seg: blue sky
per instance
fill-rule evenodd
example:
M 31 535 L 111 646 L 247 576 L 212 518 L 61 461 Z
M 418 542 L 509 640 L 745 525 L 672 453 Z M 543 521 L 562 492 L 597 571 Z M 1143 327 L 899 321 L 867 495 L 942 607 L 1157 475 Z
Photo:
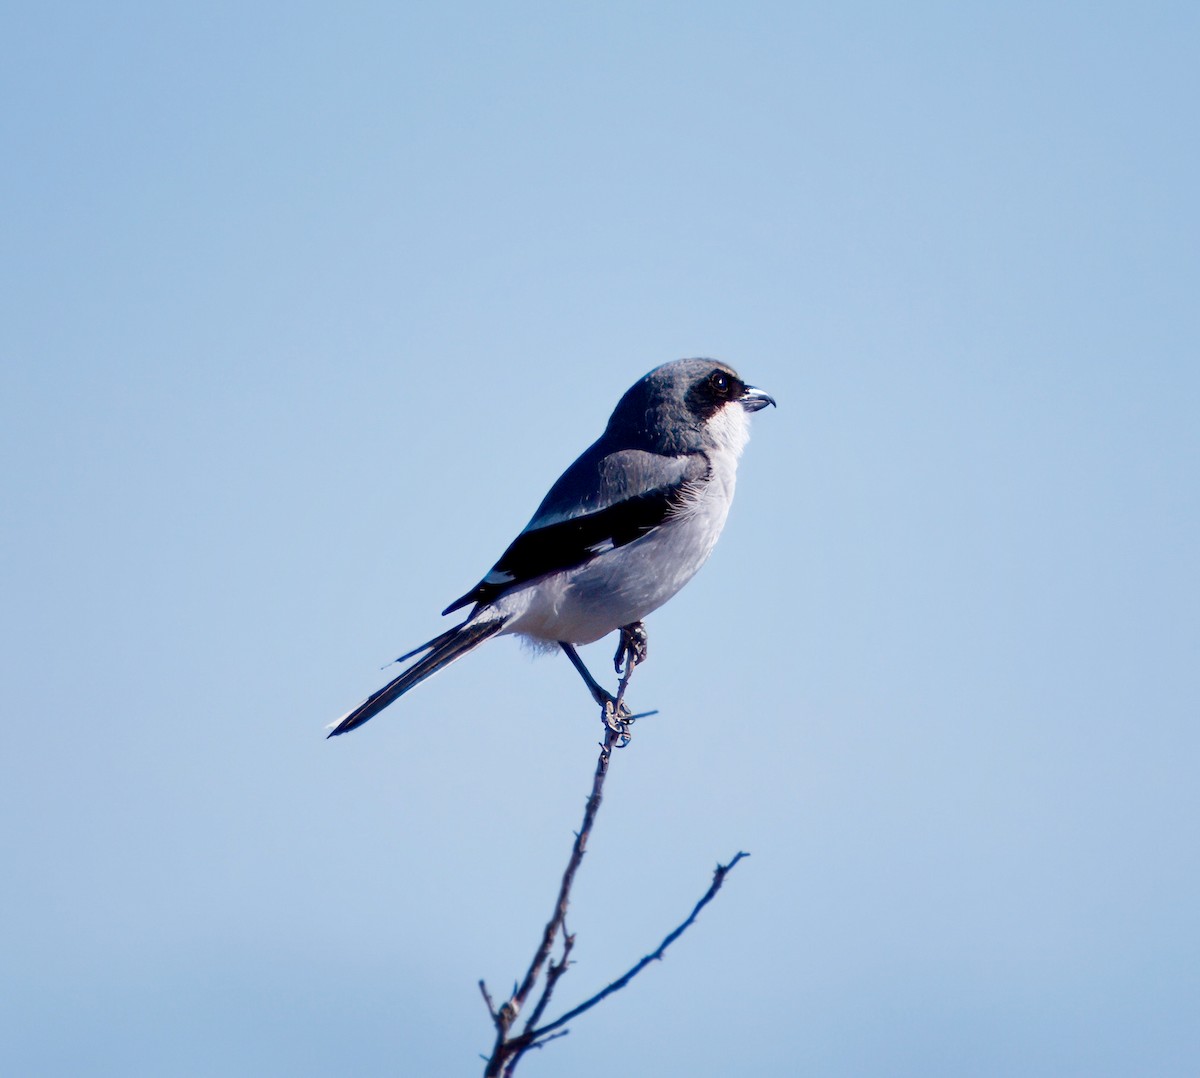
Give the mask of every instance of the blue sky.
M 728 529 L 701 576 L 649 621 L 651 656 L 630 690 L 635 705 L 661 709 L 619 757 L 571 912 L 577 964 L 559 987 L 564 1009 L 624 970 L 690 910 L 718 860 L 753 853 L 666 960 L 521 1069 L 543 1074 L 1194 1075 L 1200 1066 L 1198 786 L 1200 278 L 1197 14 L 1192 5 L 296 5 L 46 5 L 6 11 L 1 20 L 0 444 L 3 448 L 3 704 L 0 1070 L 23 1074 L 334 1075 L 473 1073 L 491 1038 L 475 981 L 501 989 L 522 972 L 545 920 L 591 776 L 597 728 L 570 666 L 498 641 L 349 737 L 326 744 L 322 727 L 382 681 L 381 664 L 440 630 L 439 610 L 483 574 L 634 379 L 668 358 L 712 354 L 777 396 L 780 408 L 757 415 Z

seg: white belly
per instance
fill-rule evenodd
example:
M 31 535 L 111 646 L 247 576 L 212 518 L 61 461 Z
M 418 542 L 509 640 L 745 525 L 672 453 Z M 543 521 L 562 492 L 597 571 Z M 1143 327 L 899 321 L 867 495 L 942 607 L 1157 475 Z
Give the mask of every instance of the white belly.
M 578 568 L 544 578 L 499 597 L 493 608 L 511 617 L 502 632 L 522 634 L 541 641 L 564 641 L 581 645 L 592 642 L 621 627 L 640 620 L 671 598 L 690 580 L 708 558 L 723 527 L 733 495 L 734 473 L 732 467 L 724 474 L 714 474 L 695 499 L 657 529 L 638 540 L 604 553 Z

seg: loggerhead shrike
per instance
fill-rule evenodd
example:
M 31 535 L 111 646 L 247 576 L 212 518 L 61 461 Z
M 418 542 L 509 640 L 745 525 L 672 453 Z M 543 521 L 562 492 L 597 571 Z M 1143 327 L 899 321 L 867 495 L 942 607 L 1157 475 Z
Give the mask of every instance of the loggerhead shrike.
M 515 634 L 563 648 L 600 704 L 613 700 L 589 674 L 572 645 L 591 643 L 619 628 L 627 664 L 644 659 L 645 634 L 640 621 L 676 594 L 708 558 L 725 523 L 733 496 L 738 459 L 749 437 L 748 414 L 776 402 L 770 395 L 745 383 L 731 367 L 713 360 L 696 358 L 665 363 L 638 381 L 620 399 L 601 437 L 576 460 L 551 488 L 531 520 L 479 584 L 444 609 L 443 615 L 472 605 L 466 620 L 396 660 L 427 654 L 339 720 L 329 736 L 343 734 L 366 722 L 408 690 L 496 635 Z

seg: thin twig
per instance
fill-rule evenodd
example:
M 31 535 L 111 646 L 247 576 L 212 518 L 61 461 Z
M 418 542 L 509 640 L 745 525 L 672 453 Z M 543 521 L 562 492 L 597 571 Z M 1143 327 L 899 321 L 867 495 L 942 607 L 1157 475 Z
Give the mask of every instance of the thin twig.
M 569 1029 L 561 1029 L 540 1040 L 521 1045 L 520 1051 L 511 1056 L 503 1072 L 504 1078 L 508 1078 L 514 1071 L 517 1062 L 525 1051 L 542 1049 L 545 1045 L 554 1040 L 569 1035 Z
M 533 961 L 519 985 L 514 984 L 511 996 L 497 1009 L 482 979 L 478 984 L 496 1029 L 495 1043 L 485 1071 L 485 1078 L 511 1078 L 523 1054 L 567 1034 L 566 1024 L 624 987 L 653 961 L 661 960 L 667 948 L 687 930 L 720 889 L 728 873 L 747 853 L 739 851 L 727 865 L 717 865 L 711 886 L 686 919 L 662 940 L 658 948 L 605 988 L 559 1018 L 538 1028 L 559 979 L 567 971 L 576 937 L 567 932 L 565 921 L 570 895 L 601 801 L 613 747 L 629 743 L 628 719 L 622 719 L 623 697 L 637 663 L 631 646 L 625 650 L 625 667 L 615 699 L 608 697 L 604 711 L 605 731 L 580 829 L 576 834 L 568 863 L 562 877 L 552 916 L 546 925 Z M 510 1031 L 545 969 L 544 986 L 519 1035 L 510 1037 Z M 561 958 L 556 962 L 549 957 L 560 932 L 563 939 Z
M 479 985 L 480 990 L 494 1024 L 498 1019 L 498 1015 L 492 998 L 487 988 L 484 980 L 480 978 Z
M 607 726 L 595 769 L 591 792 L 586 803 L 582 825 L 575 837 L 570 857 L 562 878 L 552 915 L 545 927 L 541 941 L 524 979 L 508 1001 L 501 1006 L 494 1019 L 497 1031 L 496 1040 L 484 1078 L 497 1078 L 512 1071 L 518 1058 L 530 1045 L 534 1038 L 524 1035 L 509 1041 L 508 1032 L 541 974 L 565 917 L 571 888 L 586 849 L 586 844 L 602 799 L 603 789 L 613 747 L 621 737 L 624 726 Z M 545 1004 L 539 1001 L 539 1009 L 544 1010 Z
M 532 1030 L 536 1027 L 549 1002 L 558 979 L 565 973 L 569 965 L 569 957 L 575 942 L 575 936 L 567 932 L 564 920 L 563 927 L 563 949 L 561 959 L 556 964 L 552 959 L 547 969 L 546 981 L 541 995 L 524 1028 L 523 1035 L 530 1035 Z
M 608 729 L 597 760 L 592 789 L 586 804 L 582 825 L 576 835 L 569 861 L 561 882 L 552 917 L 545 927 L 541 943 L 525 977 L 511 1001 L 515 1009 L 519 1012 L 537 980 L 553 946 L 553 942 L 565 917 L 570 891 L 577 871 L 581 863 L 601 800 L 613 745 L 619 736 L 617 731 Z
M 714 873 L 713 881 L 707 892 L 696 904 L 688 918 L 669 934 L 664 939 L 655 952 L 644 957 L 626 973 L 590 998 L 559 1018 L 532 1032 L 533 1039 L 538 1040 L 580 1015 L 625 986 L 651 962 L 661 960 L 665 951 L 695 920 L 700 911 L 708 904 L 721 888 L 725 878 L 738 862 L 750 854 L 739 851 L 727 865 L 718 865 Z

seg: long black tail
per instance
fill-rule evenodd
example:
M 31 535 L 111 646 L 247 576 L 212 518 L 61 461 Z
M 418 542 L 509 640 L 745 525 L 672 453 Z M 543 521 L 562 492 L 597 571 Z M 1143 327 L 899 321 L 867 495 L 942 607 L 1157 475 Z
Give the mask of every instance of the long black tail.
M 352 730 L 366 722 L 410 689 L 477 647 L 502 629 L 506 619 L 498 618 L 488 620 L 468 621 L 442 634 L 401 658 L 405 659 L 428 649 L 427 654 L 340 719 L 328 737 L 340 735 Z

